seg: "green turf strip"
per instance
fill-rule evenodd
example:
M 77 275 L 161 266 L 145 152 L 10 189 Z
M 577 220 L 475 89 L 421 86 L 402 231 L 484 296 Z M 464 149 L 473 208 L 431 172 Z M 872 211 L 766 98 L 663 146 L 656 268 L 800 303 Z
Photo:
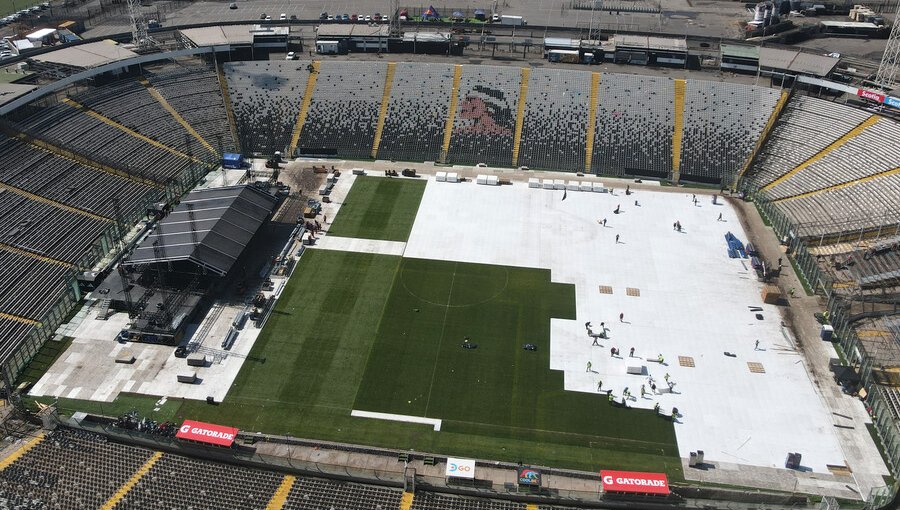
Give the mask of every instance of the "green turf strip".
M 329 235 L 344 237 L 406 242 L 409 237 L 426 184 L 424 180 L 357 176 L 333 223 L 328 228 Z

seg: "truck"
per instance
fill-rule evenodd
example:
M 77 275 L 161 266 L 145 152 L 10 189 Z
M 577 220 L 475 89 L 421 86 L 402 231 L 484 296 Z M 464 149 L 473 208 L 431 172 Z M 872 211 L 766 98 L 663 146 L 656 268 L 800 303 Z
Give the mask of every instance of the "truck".
M 500 22 L 502 25 L 515 26 L 523 26 L 527 24 L 527 22 L 522 16 L 506 15 L 500 15 Z

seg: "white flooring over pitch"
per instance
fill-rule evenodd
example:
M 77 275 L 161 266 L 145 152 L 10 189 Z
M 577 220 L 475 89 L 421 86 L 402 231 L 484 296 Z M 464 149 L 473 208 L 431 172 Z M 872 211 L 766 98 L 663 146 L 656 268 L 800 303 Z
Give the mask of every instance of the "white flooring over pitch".
M 657 401 L 666 413 L 676 406 L 682 415 L 675 424 L 680 456 L 703 449 L 707 460 L 771 467 L 783 467 L 788 452 L 801 452 L 803 467 L 827 474 L 827 464 L 844 465 L 845 458 L 833 429 L 831 416 L 808 376 L 803 361 L 783 332 L 778 308 L 761 302 L 762 284 L 757 281 L 748 260 L 728 258 L 724 236 L 729 230 L 746 243 L 747 239 L 734 209 L 728 204 L 712 205 L 710 196 L 700 196 L 695 207 L 690 193 L 640 191 L 628 196 L 619 188 L 614 194 L 567 191 L 565 201 L 561 190 L 532 189 L 521 183 L 500 187 L 429 181 L 404 256 L 411 257 L 550 269 L 552 281 L 575 284 L 577 320 L 551 320 L 551 369 L 565 371 L 565 390 L 596 392 L 599 380 L 620 399 L 626 386 L 636 398 L 628 403 L 632 407 L 652 408 Z M 643 365 L 661 387 L 667 372 L 675 383 L 674 392 L 640 398 L 641 383 L 649 386 L 647 376 L 627 375 L 626 367 Z M 596 332 L 605 321 L 609 337 L 596 348 L 586 333 L 584 322 L 591 321 Z M 765 373 L 752 373 L 747 362 L 760 363 Z M 694 367 L 681 366 L 679 356 L 692 358 Z M 622 357 L 611 358 L 610 347 L 618 347 Z M 639 289 L 639 297 L 626 295 L 626 288 Z M 681 234 L 672 228 L 676 219 L 684 226 Z M 750 306 L 763 307 L 759 321 Z M 667 367 L 654 362 L 662 353 Z M 601 293 L 600 286 L 610 286 L 612 294 Z M 629 358 L 629 348 L 634 347 L 636 358 Z M 597 222 L 607 218 L 606 228 Z M 621 204 L 621 214 L 612 213 Z M 592 372 L 585 371 L 590 360 Z

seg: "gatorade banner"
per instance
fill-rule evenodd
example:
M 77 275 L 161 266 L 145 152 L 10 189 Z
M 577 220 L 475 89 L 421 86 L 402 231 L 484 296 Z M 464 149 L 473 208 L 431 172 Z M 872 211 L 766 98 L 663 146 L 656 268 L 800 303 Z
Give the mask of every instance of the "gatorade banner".
M 176 438 L 200 442 L 219 446 L 230 447 L 233 443 L 238 432 L 237 428 L 230 427 L 188 420 L 185 420 L 176 434 Z
M 630 472 L 601 470 L 600 474 L 602 479 L 603 489 L 606 492 L 618 492 L 648 494 L 659 494 L 666 495 L 670 493 L 668 486 L 666 474 L 660 473 Z

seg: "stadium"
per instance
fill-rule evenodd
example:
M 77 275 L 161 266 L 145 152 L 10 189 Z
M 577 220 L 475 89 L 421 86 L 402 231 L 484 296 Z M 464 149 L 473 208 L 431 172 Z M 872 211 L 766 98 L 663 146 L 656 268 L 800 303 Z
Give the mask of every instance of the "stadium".
M 782 47 L 721 44 L 721 69 L 688 69 L 694 46 L 645 40 L 651 66 L 635 65 L 634 34 L 604 39 L 609 65 L 553 63 L 554 36 L 532 51 L 511 26 L 505 48 L 469 41 L 484 25 L 441 38 L 394 23 L 404 9 L 395 5 L 389 25 L 348 25 L 330 20 L 213 20 L 150 31 L 131 5 L 131 30 L 21 53 L 0 98 L 2 304 L 0 334 L 5 438 L 0 455 L 0 508 L 516 509 L 587 508 L 889 508 L 896 504 L 900 435 L 900 123 L 891 89 L 835 79 L 843 60 Z M 726 55 L 752 54 L 757 58 L 753 71 L 735 74 Z M 673 47 L 684 52 L 682 66 L 671 66 Z

